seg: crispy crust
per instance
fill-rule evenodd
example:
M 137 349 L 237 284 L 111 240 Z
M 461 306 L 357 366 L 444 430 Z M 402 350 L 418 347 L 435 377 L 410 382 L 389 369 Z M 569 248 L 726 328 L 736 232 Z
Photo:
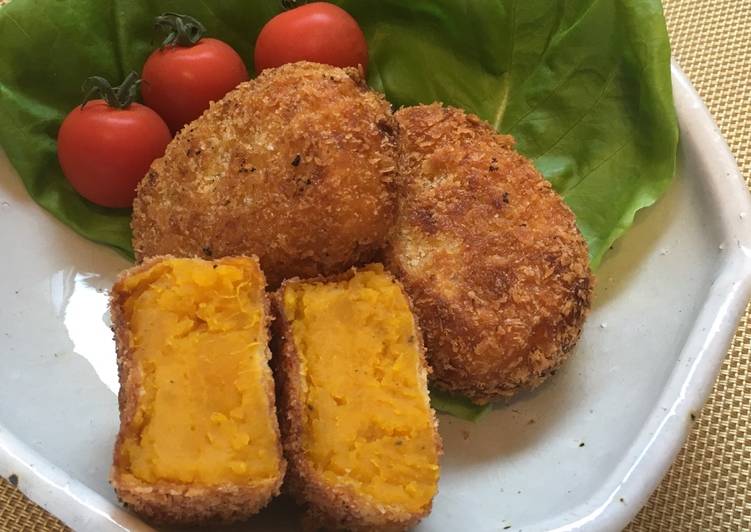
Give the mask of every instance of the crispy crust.
M 136 411 L 142 376 L 138 365 L 134 363 L 131 346 L 130 327 L 123 311 L 125 301 L 131 295 L 123 289 L 123 282 L 130 276 L 146 270 L 172 256 L 157 256 L 121 273 L 114 285 L 110 297 L 110 309 L 115 336 L 120 387 L 118 397 L 120 417 L 120 427 L 114 449 L 113 465 L 110 474 L 110 481 L 121 501 L 136 512 L 158 523 L 193 524 L 208 522 L 233 522 L 247 518 L 261 509 L 275 496 L 279 494 L 286 468 L 278 426 L 276 427 L 280 465 L 279 473 L 276 479 L 251 485 L 226 484 L 217 486 L 205 486 L 163 481 L 156 483 L 147 483 L 126 472 L 120 456 L 120 450 Z M 275 417 L 275 399 L 273 379 L 269 378 L 265 385 L 270 407 L 268 415 Z M 268 299 L 264 296 L 264 308 L 267 324 L 272 319 Z M 272 357 L 268 346 L 265 355 L 267 361 Z
M 370 261 L 383 244 L 396 212 L 396 189 L 397 125 L 388 102 L 378 93 L 369 90 L 359 70 L 302 62 L 265 70 L 256 78 L 238 86 L 196 120 L 183 128 L 167 148 L 164 156 L 154 162 L 139 186 L 132 217 L 133 245 L 137 260 L 161 254 L 210 258 L 232 255 L 257 255 L 270 286 L 276 288 L 284 278 L 337 274 L 355 264 Z
M 279 404 L 278 414 L 283 438 L 285 456 L 290 463 L 284 489 L 306 508 L 305 528 L 311 530 L 325 529 L 363 531 L 380 531 L 405 530 L 415 525 L 430 512 L 430 505 L 421 513 L 411 514 L 392 507 L 379 505 L 356 493 L 328 485 L 308 460 L 303 444 L 304 392 L 297 376 L 301 375 L 300 360 L 292 335 L 290 324 L 284 312 L 283 295 L 286 288 L 295 283 L 320 283 L 337 282 L 350 279 L 356 271 L 352 269 L 340 275 L 302 280 L 296 278 L 285 281 L 271 297 L 271 303 L 274 314 L 272 341 L 272 360 Z M 430 369 L 425 362 L 425 350 L 421 331 L 415 315 L 415 333 L 421 355 L 420 373 L 425 384 L 424 395 L 429 402 L 427 379 Z M 430 408 L 434 430 L 434 440 L 438 456 L 442 455 L 442 444 L 439 434 L 435 412 Z M 412 310 L 411 301 L 399 282 L 395 280 L 402 290 Z
M 460 110 L 435 104 L 401 109 L 395 114 L 400 127 L 399 167 L 404 183 L 396 221 L 385 254 L 385 262 L 403 283 L 415 305 L 424 332 L 434 383 L 444 389 L 463 394 L 481 404 L 540 384 L 564 360 L 577 341 L 590 305 L 593 280 L 589 265 L 586 243 L 576 227 L 574 215 L 530 162 L 513 150 L 513 137 L 497 134 L 487 123 Z

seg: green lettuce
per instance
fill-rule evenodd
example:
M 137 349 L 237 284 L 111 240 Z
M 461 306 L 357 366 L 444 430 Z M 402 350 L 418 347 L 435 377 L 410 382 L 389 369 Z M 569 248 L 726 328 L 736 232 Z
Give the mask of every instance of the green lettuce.
M 588 243 L 592 262 L 596 266 L 613 242 L 632 224 L 636 211 L 655 202 L 668 186 L 675 169 L 678 128 L 672 99 L 669 44 L 660 0 L 337 0 L 362 26 L 370 46 L 369 83 L 397 106 L 440 101 L 474 112 L 502 132 L 514 135 L 519 151 L 531 158 L 576 214 L 577 222 Z M 138 71 L 157 42 L 152 27 L 154 16 L 168 10 L 187 13 L 202 21 L 212 36 L 225 40 L 242 54 L 252 72 L 253 42 L 263 24 L 282 9 L 279 0 L 179 0 L 15 0 L 0 10 L 0 142 L 34 200 L 84 237 L 113 247 L 132 258 L 128 211 L 99 208 L 77 195 L 63 177 L 55 154 L 55 138 L 62 119 L 80 101 L 82 80 L 91 75 L 102 75 L 117 83 L 131 70 Z M 480 411 L 465 403 L 455 403 L 454 413 L 471 418 Z M 453 399 L 447 396 L 439 401 L 447 411 Z
M 435 388 L 430 388 L 430 402 L 432 407 L 436 410 L 460 418 L 470 421 L 477 421 L 493 408 L 491 405 L 479 405 L 475 404 L 468 399 L 459 395 L 455 395 Z

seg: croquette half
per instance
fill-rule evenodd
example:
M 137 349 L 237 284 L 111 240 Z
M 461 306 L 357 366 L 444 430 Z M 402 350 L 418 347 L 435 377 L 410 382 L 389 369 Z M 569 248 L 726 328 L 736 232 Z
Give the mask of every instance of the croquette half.
M 112 288 L 111 307 L 118 351 L 120 427 L 115 446 L 111 482 L 121 500 L 137 512 L 157 522 L 193 524 L 210 521 L 236 521 L 254 514 L 279 492 L 285 469 L 275 408 L 274 386 L 269 365 L 268 330 L 269 317 L 264 278 L 255 258 L 226 258 L 214 261 L 165 257 L 152 259 L 123 273 Z
M 302 62 L 265 70 L 256 78 L 243 84 L 212 105 L 200 118 L 184 127 L 169 145 L 163 158 L 156 160 L 139 186 L 132 217 L 133 245 L 137 259 L 164 254 L 210 258 L 232 255 L 257 255 L 270 286 L 277 286 L 283 279 L 295 276 L 308 277 L 338 273 L 355 264 L 370 261 L 382 245 L 395 214 L 396 145 L 397 127 L 388 102 L 379 94 L 369 90 L 359 70 Z
M 487 123 L 458 109 L 435 104 L 400 109 L 396 114 L 400 130 L 399 166 L 403 181 L 396 222 L 385 254 L 386 264 L 403 283 L 414 304 L 424 334 L 433 381 L 442 389 L 463 394 L 479 404 L 538 385 L 561 364 L 577 341 L 591 302 L 592 279 L 586 244 L 576 226 L 573 213 L 531 163 L 515 151 L 513 137 L 497 134 Z
M 440 439 L 429 399 L 421 336 L 402 286 L 379 265 L 373 265 L 335 278 L 285 282 L 271 301 L 275 309 L 274 361 L 285 453 L 290 464 L 286 487 L 308 510 L 308 524 L 327 529 L 368 530 L 402 530 L 415 524 L 430 511 L 439 476 Z

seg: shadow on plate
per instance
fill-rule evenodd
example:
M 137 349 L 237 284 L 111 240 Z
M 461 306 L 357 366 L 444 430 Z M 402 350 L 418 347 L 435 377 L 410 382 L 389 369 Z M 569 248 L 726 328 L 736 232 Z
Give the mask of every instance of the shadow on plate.
M 151 525 L 161 531 L 168 532 L 194 532 L 198 530 L 209 532 L 245 532 L 251 530 L 260 530 L 268 532 L 299 530 L 302 511 L 287 495 L 282 495 L 272 500 L 270 504 L 260 512 L 246 521 L 231 525 L 211 525 L 198 527 L 162 527 Z

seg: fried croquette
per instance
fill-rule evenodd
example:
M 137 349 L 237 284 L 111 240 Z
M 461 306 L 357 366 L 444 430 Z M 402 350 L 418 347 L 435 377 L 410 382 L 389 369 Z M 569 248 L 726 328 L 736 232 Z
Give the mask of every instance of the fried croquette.
M 427 391 L 427 372 L 421 335 L 403 287 L 379 264 L 327 279 L 285 281 L 271 301 L 275 310 L 274 361 L 285 454 L 290 466 L 285 486 L 307 509 L 307 522 L 314 527 L 339 530 L 402 530 L 415 524 L 430 511 L 439 476 L 440 439 Z
M 163 158 L 156 160 L 139 186 L 132 217 L 133 245 L 137 260 L 161 254 L 210 258 L 232 255 L 257 255 L 270 286 L 277 286 L 283 279 L 295 276 L 308 277 L 338 273 L 357 263 L 369 262 L 382 245 L 395 214 L 397 127 L 388 102 L 379 94 L 369 90 L 358 70 L 301 62 L 263 71 L 256 79 L 244 83 L 209 108 L 200 118 L 184 127 L 168 147 Z
M 229 257 L 214 261 L 158 257 L 124 272 L 112 288 L 111 307 L 118 351 L 120 428 L 115 447 L 111 481 L 120 499 L 137 512 L 159 522 L 194 524 L 211 520 L 234 521 L 246 518 L 267 504 L 279 492 L 285 469 L 275 405 L 274 385 L 269 365 L 268 330 L 269 316 L 264 277 L 255 258 Z
M 400 128 L 399 166 L 404 182 L 400 196 L 397 218 L 385 255 L 387 265 L 403 283 L 414 304 L 424 335 L 434 383 L 447 391 L 458 392 L 481 404 L 539 385 L 564 360 L 577 341 L 590 305 L 593 278 L 590 270 L 586 243 L 576 226 L 573 213 L 530 162 L 514 150 L 514 138 L 497 134 L 487 123 L 460 110 L 435 104 L 401 109 L 395 114 Z

